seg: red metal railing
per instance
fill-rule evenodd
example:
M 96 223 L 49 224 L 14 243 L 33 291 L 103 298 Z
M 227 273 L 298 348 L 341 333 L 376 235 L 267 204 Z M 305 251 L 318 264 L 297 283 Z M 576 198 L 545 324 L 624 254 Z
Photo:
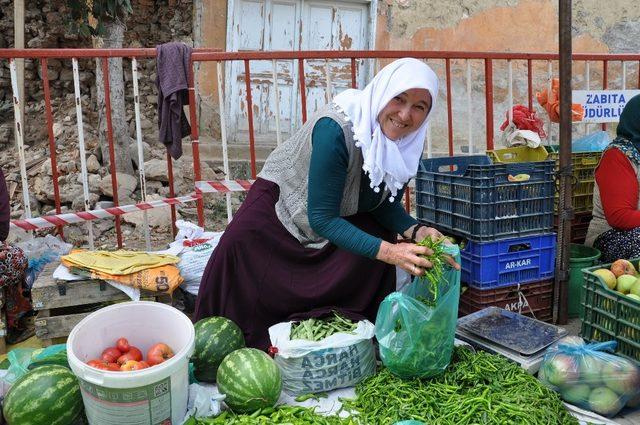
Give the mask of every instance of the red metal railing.
M 351 86 L 356 87 L 357 71 L 357 59 L 392 59 L 410 56 L 420 59 L 443 60 L 445 64 L 445 73 L 447 108 L 447 137 L 449 156 L 454 154 L 454 132 L 451 60 L 476 60 L 484 62 L 485 127 L 486 149 L 494 149 L 494 88 L 493 83 L 494 61 L 526 60 L 527 100 L 529 108 L 533 109 L 533 61 L 558 61 L 558 54 L 532 53 L 397 51 L 299 51 L 277 52 L 222 52 L 209 49 L 194 49 L 191 57 L 189 75 L 189 103 L 191 127 L 191 143 L 193 159 L 194 181 L 201 181 L 199 141 L 196 106 L 197 93 L 195 87 L 193 65 L 197 62 L 220 62 L 243 61 L 245 76 L 251 76 L 251 61 L 278 60 L 296 60 L 298 64 L 298 77 L 302 123 L 307 120 L 307 103 L 305 61 L 313 59 L 350 59 Z M 53 176 L 53 188 L 57 215 L 61 212 L 59 177 L 57 166 L 50 91 L 46 59 L 101 58 L 105 92 L 107 131 L 107 141 L 109 145 L 110 167 L 115 206 L 118 206 L 118 191 L 110 100 L 108 58 L 155 58 L 156 49 L 126 49 L 0 49 L 0 59 L 30 58 L 40 60 L 45 101 L 46 117 Z M 636 62 L 640 65 L 640 54 L 573 54 L 573 62 L 594 61 L 602 63 L 603 88 L 607 88 L 609 83 L 608 63 L 617 61 Z M 249 156 L 252 178 L 257 175 L 254 121 L 251 92 L 250 78 L 245 78 L 246 91 L 245 96 L 249 134 Z M 169 175 L 169 194 L 171 198 L 176 196 L 175 192 L 172 160 L 167 154 L 167 164 Z M 200 196 L 197 201 L 198 221 L 200 225 L 205 226 L 203 202 Z M 115 219 L 118 247 L 122 246 L 122 233 L 118 215 Z M 171 203 L 172 220 L 175 224 L 176 213 L 175 205 Z M 406 207 L 410 209 L 410 196 L 407 190 L 405 201 Z M 638 81 L 640 87 L 640 71 Z

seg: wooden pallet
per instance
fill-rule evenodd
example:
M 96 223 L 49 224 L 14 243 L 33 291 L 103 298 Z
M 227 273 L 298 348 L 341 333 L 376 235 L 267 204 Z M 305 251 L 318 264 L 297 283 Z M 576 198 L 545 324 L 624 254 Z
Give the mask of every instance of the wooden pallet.
M 119 302 L 130 300 L 127 295 L 102 280 L 90 279 L 75 281 L 58 281 L 53 278 L 53 272 L 58 266 L 59 262 L 54 262 L 47 265 L 34 283 L 31 294 L 32 294 L 33 308 L 38 312 L 35 323 L 35 333 L 45 346 L 55 343 L 55 339 L 67 337 L 75 325 L 91 313 L 107 303 Z M 170 304 L 171 296 L 143 290 L 140 297 Z

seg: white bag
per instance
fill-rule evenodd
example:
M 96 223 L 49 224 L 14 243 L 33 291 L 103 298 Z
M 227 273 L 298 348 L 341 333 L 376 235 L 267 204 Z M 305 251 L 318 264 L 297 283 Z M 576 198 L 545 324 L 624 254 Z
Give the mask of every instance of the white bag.
M 365 320 L 358 322 L 357 327 L 353 333 L 337 333 L 318 341 L 311 341 L 298 339 L 290 340 L 292 322 L 285 322 L 277 324 L 269 328 L 271 345 L 277 349 L 274 359 L 278 365 L 282 374 L 283 388 L 288 394 L 296 395 L 331 391 L 338 388 L 354 386 L 367 377 L 375 374 L 376 362 L 372 339 L 375 333 L 375 327 L 371 322 Z

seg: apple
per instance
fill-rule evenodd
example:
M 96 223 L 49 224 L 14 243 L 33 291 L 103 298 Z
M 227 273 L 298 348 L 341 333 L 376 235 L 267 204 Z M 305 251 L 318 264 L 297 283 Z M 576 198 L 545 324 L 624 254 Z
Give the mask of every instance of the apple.
M 119 351 L 123 354 L 128 352 L 130 348 L 130 345 L 127 339 L 123 337 L 120 337 L 116 342 L 116 346 Z
M 143 357 L 142 353 L 137 347 L 131 346 L 128 352 L 122 355 L 117 359 L 117 362 L 120 366 L 130 360 L 138 361 L 142 361 Z
M 640 296 L 639 296 L 635 294 L 627 294 L 626 296 L 629 298 L 633 299 L 640 302 Z
M 640 369 L 630 362 L 623 359 L 617 359 L 616 362 L 609 362 L 602 370 L 602 380 L 607 387 L 621 396 L 627 396 L 634 395 L 640 387 Z
M 159 343 L 152 346 L 149 350 L 147 354 L 147 361 L 150 366 L 156 365 L 162 363 L 175 355 L 172 350 L 167 344 Z
M 631 288 L 630 290 L 630 294 L 633 294 L 637 296 L 640 296 L 640 279 L 638 279 Z
M 633 286 L 637 280 L 634 276 L 624 274 L 617 278 L 616 290 L 623 294 L 628 294 Z
M 116 361 L 122 354 L 117 348 L 113 347 L 109 347 L 104 350 L 101 355 L 101 359 L 107 362 L 108 363 L 115 363 Z
M 613 289 L 615 288 L 617 283 L 617 279 L 613 272 L 607 269 L 599 269 L 593 272 L 593 273 L 601 278 L 609 289 Z
M 624 259 L 620 259 L 613 262 L 610 268 L 613 273 L 616 277 L 616 278 L 622 275 L 630 275 L 635 276 L 637 272 L 635 268 L 631 262 Z
M 547 382 L 556 387 L 562 387 L 566 385 L 571 385 L 577 383 L 580 375 L 579 371 L 579 367 L 576 361 L 573 357 L 563 354 L 557 354 L 544 364 L 545 369 L 543 375 Z
M 148 363 L 144 361 L 141 361 L 129 360 L 120 366 L 120 370 L 125 371 L 135 371 L 145 369 L 150 367 Z
M 623 407 L 619 397 L 614 391 L 606 387 L 596 387 L 590 394 L 588 402 L 591 410 L 599 414 L 606 416 L 613 416 Z

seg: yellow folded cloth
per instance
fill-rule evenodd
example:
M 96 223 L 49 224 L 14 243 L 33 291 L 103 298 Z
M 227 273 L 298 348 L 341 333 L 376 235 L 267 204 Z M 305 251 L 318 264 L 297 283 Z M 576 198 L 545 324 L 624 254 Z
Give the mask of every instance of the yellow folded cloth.
M 80 268 L 70 263 L 62 258 L 62 264 L 70 269 L 71 272 L 87 278 L 94 279 L 114 281 L 134 288 L 156 292 L 171 294 L 184 281 L 177 266 L 173 265 L 167 265 L 143 270 L 125 275 L 113 275 L 93 270 Z
M 100 251 L 72 250 L 70 254 L 60 257 L 67 263 L 78 267 L 112 275 L 126 275 L 142 271 L 148 269 L 166 265 L 172 265 L 177 263 L 181 260 L 177 256 L 165 254 L 152 254 L 144 252 L 120 250 L 116 251 Z

